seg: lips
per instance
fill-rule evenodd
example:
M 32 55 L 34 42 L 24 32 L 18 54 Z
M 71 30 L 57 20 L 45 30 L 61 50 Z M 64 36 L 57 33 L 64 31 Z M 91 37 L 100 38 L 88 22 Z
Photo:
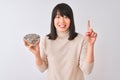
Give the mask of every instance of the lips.
M 65 28 L 67 26 L 65 25 L 59 25 L 60 28 Z

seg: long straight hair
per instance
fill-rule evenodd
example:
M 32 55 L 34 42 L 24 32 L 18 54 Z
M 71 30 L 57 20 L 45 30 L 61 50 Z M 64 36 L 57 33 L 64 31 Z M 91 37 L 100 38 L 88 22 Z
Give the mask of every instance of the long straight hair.
M 59 3 L 61 4 L 57 4 L 54 8 L 52 12 L 51 23 L 51 28 L 50 32 L 47 36 L 50 38 L 48 39 L 55 40 L 56 39 L 58 35 L 57 36 L 57 32 L 54 24 L 54 18 L 56 17 L 57 13 L 58 12 L 59 12 L 61 16 L 65 16 L 64 15 L 68 17 L 70 20 L 69 34 L 69 36 L 68 40 L 73 40 L 77 35 L 76 31 L 75 33 L 75 28 L 74 19 L 73 12 L 71 8 L 68 4 L 64 3 Z

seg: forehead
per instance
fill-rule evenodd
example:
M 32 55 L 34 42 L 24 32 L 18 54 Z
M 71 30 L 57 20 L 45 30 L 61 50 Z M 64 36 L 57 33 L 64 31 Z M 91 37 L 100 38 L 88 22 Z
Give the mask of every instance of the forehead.
M 61 15 L 59 10 L 58 12 L 57 10 L 56 15 Z
M 63 16 L 67 16 L 67 14 L 61 11 L 57 10 L 55 16 L 58 15 Z

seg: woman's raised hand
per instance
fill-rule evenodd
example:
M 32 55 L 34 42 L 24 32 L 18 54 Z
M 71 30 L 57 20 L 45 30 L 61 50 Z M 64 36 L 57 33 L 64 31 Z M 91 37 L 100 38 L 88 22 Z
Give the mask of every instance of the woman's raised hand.
M 91 27 L 90 29 L 91 25 L 90 27 L 90 20 L 88 20 L 87 27 L 86 37 L 88 44 L 93 45 L 94 45 L 95 42 L 97 37 L 97 33 L 95 32 L 94 31 Z

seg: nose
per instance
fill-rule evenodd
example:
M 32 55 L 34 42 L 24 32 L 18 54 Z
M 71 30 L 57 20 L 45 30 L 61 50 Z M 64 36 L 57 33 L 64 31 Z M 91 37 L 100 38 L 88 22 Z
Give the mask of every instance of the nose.
M 63 16 L 62 18 L 61 16 L 60 21 L 60 22 L 64 22 L 65 21 Z

